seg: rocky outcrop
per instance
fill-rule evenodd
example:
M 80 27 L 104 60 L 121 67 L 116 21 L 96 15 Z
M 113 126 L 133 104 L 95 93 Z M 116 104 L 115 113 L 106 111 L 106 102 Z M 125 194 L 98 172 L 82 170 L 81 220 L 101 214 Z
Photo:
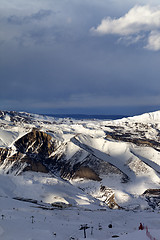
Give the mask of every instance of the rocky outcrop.
M 95 172 L 95 171 L 88 167 L 80 167 L 75 173 L 73 176 L 73 178 L 83 178 L 92 180 L 96 181 L 100 181 L 102 180 Z
M 53 141 L 52 137 L 48 134 L 37 129 L 31 129 L 33 130 L 17 140 L 14 145 L 17 148 L 13 152 L 10 150 L 6 148 L 0 148 L 0 161 L 2 165 L 3 163 L 3 167 L 6 172 L 14 172 L 12 171 L 19 173 L 23 170 L 24 171 L 28 171 L 45 172 L 45 173 L 49 172 L 49 169 L 47 165 L 45 167 L 45 164 L 49 158 L 50 154 L 55 150 L 57 141 Z
M 50 154 L 56 149 L 57 143 L 56 141 L 53 141 L 52 137 L 48 134 L 37 129 L 32 129 L 32 131 L 22 137 L 15 142 L 15 146 L 17 150 L 17 153 L 8 158 L 8 161 L 15 161 L 15 162 L 19 160 L 22 163 L 26 163 L 26 167 L 22 170 L 24 171 L 28 171 L 28 170 L 32 171 L 43 172 L 49 172 L 49 165 L 48 167 L 46 163 L 49 161 Z
M 160 143 L 154 140 L 150 139 L 145 139 L 147 138 L 142 139 L 134 136 L 128 133 L 124 134 L 117 133 L 113 132 L 115 133 L 107 133 L 106 138 L 107 139 L 112 139 L 120 141 L 128 142 L 133 143 L 139 146 L 143 146 L 152 147 L 156 149 L 157 150 L 159 150 L 160 148 Z
M 0 148 L 0 162 L 3 162 L 6 158 L 9 150 L 6 148 Z
M 49 171 L 49 169 L 40 162 L 36 162 L 31 159 L 28 159 L 24 158 L 23 161 L 24 161 L 28 164 L 27 165 L 24 169 L 23 171 L 33 171 L 37 172 L 48 173 Z
M 152 196 L 150 195 L 154 196 L 158 196 L 156 195 L 160 196 L 160 189 L 148 189 L 142 194 L 144 195 L 148 196 L 146 195 L 150 196 L 148 195 Z
M 44 132 L 40 131 L 36 129 L 33 129 L 33 130 L 21 138 L 16 141 L 15 144 L 14 144 L 19 152 L 24 153 L 33 158 L 40 158 L 38 159 L 48 158 L 53 151 L 55 150 L 56 146 L 56 141 L 53 141 L 51 136 L 48 134 Z
M 12 172 L 19 173 L 22 171 L 31 171 L 42 172 L 46 173 L 50 171 L 51 172 L 59 174 L 63 178 L 83 177 L 84 178 L 96 180 L 100 180 L 99 176 L 90 168 L 84 167 L 80 167 L 83 162 L 78 164 L 76 162 L 78 157 L 80 153 L 75 154 L 71 160 L 69 161 L 66 160 L 65 151 L 66 146 L 62 143 L 59 147 L 59 142 L 55 140 L 47 133 L 38 130 L 38 129 L 34 128 L 34 129 L 22 137 L 17 140 L 14 144 L 16 148 L 16 152 L 15 152 L 9 156 L 8 154 L 9 150 L 5 148 L 0 149 L 0 159 L 2 164 L 5 160 L 5 164 L 3 166 L 6 172 Z M 56 150 L 59 148 L 59 151 Z
M 159 211 L 160 207 L 160 189 L 148 189 L 142 194 L 143 198 L 144 196 L 146 200 L 147 201 L 149 206 L 154 209 L 158 209 Z

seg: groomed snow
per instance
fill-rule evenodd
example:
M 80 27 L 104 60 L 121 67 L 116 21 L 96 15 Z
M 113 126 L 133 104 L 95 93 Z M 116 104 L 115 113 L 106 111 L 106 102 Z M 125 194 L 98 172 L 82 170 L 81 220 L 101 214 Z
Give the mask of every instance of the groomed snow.
M 160 223 L 159 212 L 145 211 L 138 211 L 111 210 L 107 208 L 103 208 L 95 204 L 93 209 L 92 202 L 87 200 L 88 204 L 87 206 L 85 201 L 89 198 L 83 194 L 81 197 L 84 202 L 75 206 L 70 206 L 63 209 L 54 208 L 53 210 L 46 210 L 38 207 L 39 205 L 29 202 L 25 202 L 13 199 L 16 195 L 34 197 L 41 199 L 42 190 L 43 188 L 43 193 L 47 193 L 49 186 L 53 188 L 52 193 L 49 194 L 59 194 L 65 196 L 70 189 L 64 182 L 58 179 L 51 179 L 48 175 L 28 173 L 23 176 L 9 177 L 1 174 L 0 181 L 0 239 L 3 240 L 43 240 L 45 239 L 50 240 L 54 239 L 58 240 L 83 239 L 83 231 L 79 230 L 82 224 L 87 224 L 89 228 L 86 231 L 87 239 L 98 240 L 114 239 L 111 237 L 117 235 L 122 240 L 130 240 L 134 239 L 138 240 L 147 239 L 146 232 L 145 230 L 139 232 L 138 228 L 141 221 L 146 226 L 148 226 L 149 233 L 158 240 L 160 232 L 159 227 Z M 73 190 L 70 196 L 75 200 L 75 194 Z M 59 180 L 60 182 L 60 187 L 56 186 Z M 109 228 L 109 224 L 112 224 L 112 228 Z M 31 192 L 29 196 L 29 188 Z

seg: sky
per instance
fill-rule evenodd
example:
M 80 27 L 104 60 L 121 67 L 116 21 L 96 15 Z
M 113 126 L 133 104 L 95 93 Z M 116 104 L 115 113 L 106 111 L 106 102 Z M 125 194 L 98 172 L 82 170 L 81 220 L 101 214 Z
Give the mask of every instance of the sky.
M 56 0 L 1 0 L 0 9 L 0 110 L 6 110 L 25 111 L 29 112 L 53 114 L 57 113 L 112 114 L 134 115 L 152 111 L 159 110 L 160 102 L 160 4 L 158 0 L 129 0 Z

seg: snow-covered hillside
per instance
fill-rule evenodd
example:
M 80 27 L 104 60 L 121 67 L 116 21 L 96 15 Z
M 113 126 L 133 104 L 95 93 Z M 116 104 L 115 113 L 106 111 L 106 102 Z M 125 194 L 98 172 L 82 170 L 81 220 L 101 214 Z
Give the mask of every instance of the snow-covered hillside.
M 34 114 L 0 111 L 0 199 L 2 215 L 0 233 L 3 239 L 45 239 L 68 239 L 81 239 L 83 235 L 79 229 L 81 224 L 90 224 L 90 230 L 86 230 L 89 234 L 89 239 L 108 239 L 117 234 L 120 239 L 132 239 L 132 235 L 128 238 L 124 237 L 125 233 L 136 231 L 138 227 L 139 221 L 143 221 L 156 234 L 157 225 L 151 224 L 158 219 L 158 214 L 160 202 L 160 111 L 148 113 L 142 115 L 113 121 L 95 120 L 58 119 L 51 117 Z M 14 238 L 11 237 L 14 227 L 21 222 L 33 231 L 28 235 L 26 230 L 20 232 L 19 238 L 16 230 Z M 137 231 L 133 235 L 142 236 L 147 234 Z M 7 224 L 11 224 L 11 232 L 6 230 Z M 107 228 L 110 223 L 115 226 L 111 229 Z M 56 227 L 56 234 L 54 234 L 55 229 L 52 225 L 52 221 Z M 151 216 L 149 211 L 157 211 Z M 131 211 L 136 211 L 136 217 L 132 217 L 135 214 Z M 139 219 L 142 210 L 142 220 Z M 120 222 L 121 216 L 124 221 Z

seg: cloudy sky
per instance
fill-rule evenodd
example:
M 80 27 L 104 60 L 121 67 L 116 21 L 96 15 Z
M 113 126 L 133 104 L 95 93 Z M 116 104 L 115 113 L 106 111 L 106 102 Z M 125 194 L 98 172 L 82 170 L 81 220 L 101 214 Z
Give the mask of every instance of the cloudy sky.
M 120 114 L 133 115 L 145 112 L 158 110 L 160 103 L 160 4 L 159 0 L 129 0 L 26 0 L 1 0 L 0 11 L 0 109 L 5 110 L 12 110 L 33 112 L 40 113 L 68 113 L 103 114 Z

